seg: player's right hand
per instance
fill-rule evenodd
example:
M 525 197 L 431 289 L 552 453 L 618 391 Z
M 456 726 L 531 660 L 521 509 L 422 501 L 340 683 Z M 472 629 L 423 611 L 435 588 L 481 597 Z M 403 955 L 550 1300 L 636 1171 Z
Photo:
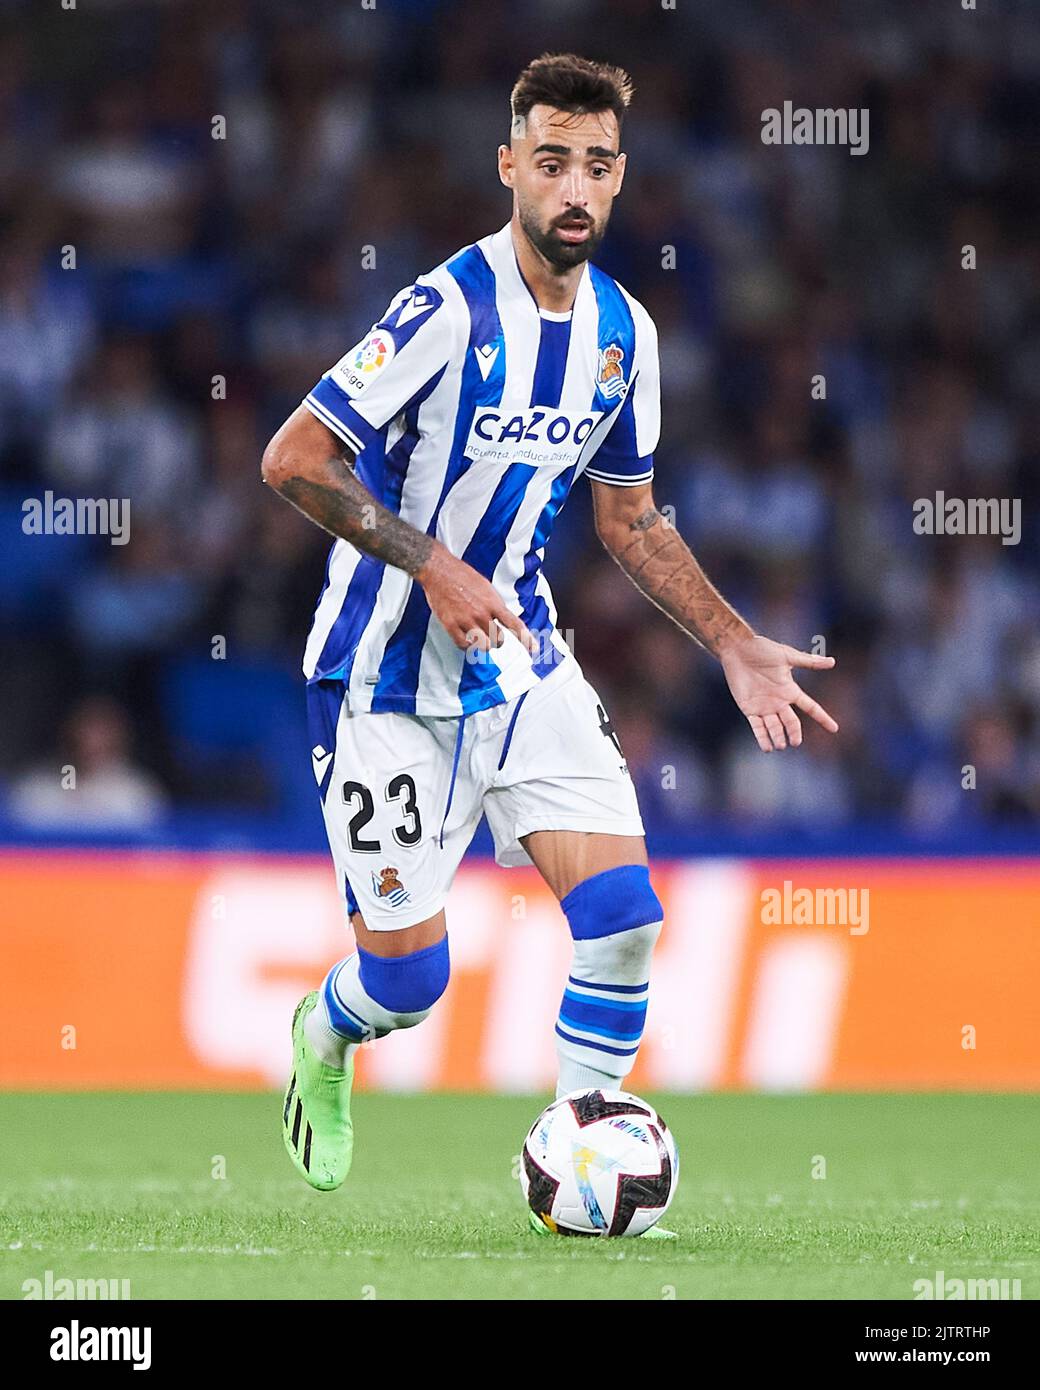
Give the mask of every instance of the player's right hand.
M 435 541 L 430 555 L 415 577 L 424 590 L 431 611 L 442 624 L 458 648 L 465 650 L 475 648 L 485 651 L 501 645 L 503 627 L 512 632 L 532 655 L 537 653 L 539 643 L 520 619 L 509 610 L 492 584 L 470 565 L 454 556 L 442 543 Z

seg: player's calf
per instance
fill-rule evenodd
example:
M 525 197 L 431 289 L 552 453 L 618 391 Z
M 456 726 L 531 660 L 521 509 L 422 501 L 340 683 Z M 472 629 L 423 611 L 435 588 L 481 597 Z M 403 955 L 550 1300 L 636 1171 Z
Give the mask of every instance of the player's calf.
M 663 925 L 663 909 L 649 881 L 649 871 L 645 865 L 625 865 L 590 876 L 561 900 L 574 941 L 574 954 L 555 1029 L 559 1069 L 557 1098 L 575 1090 L 595 1088 L 623 1089 L 622 1082 L 634 1065 L 645 1023 L 652 952 Z
M 397 1029 L 413 1027 L 425 1019 L 446 988 L 450 973 L 449 942 L 446 933 L 437 943 L 402 956 L 383 957 L 359 947 L 355 953 L 334 965 L 325 978 L 319 992 L 319 1006 L 308 1015 L 305 1025 L 308 1042 L 327 1065 L 342 1069 L 363 1042 L 382 1037 Z

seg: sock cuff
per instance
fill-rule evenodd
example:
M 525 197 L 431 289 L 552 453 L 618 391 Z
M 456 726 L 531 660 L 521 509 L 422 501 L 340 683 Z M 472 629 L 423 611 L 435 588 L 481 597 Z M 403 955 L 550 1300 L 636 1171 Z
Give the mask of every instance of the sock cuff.
M 625 865 L 600 872 L 582 881 L 561 900 L 561 907 L 567 917 L 572 936 L 576 940 L 595 938 L 663 921 L 663 908 L 650 883 L 648 866 L 644 865 Z
M 430 946 L 402 956 L 381 957 L 358 946 L 359 962 L 359 976 L 363 988 L 370 998 L 392 1013 L 415 1013 L 431 1008 L 447 986 L 451 969 L 447 933 L 439 941 Z

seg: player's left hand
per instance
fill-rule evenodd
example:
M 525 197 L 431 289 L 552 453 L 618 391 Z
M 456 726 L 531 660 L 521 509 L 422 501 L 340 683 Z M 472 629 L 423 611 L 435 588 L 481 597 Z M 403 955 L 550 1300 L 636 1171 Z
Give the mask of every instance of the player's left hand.
M 836 721 L 814 700 L 801 689 L 792 677 L 792 668 L 827 669 L 835 665 L 834 658 L 810 654 L 756 634 L 728 646 L 720 659 L 733 698 L 748 720 L 760 748 L 767 752 L 801 745 L 802 739 L 801 724 L 794 708 L 800 709 L 833 734 L 839 729 Z

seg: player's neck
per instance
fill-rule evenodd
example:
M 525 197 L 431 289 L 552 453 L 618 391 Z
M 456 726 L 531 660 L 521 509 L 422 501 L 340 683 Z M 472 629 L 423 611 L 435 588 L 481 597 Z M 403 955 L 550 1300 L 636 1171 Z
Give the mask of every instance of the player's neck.
M 551 265 L 532 244 L 520 225 L 515 215 L 511 222 L 511 234 L 519 268 L 540 309 L 556 313 L 571 311 L 585 267 L 584 263 L 563 269 Z

